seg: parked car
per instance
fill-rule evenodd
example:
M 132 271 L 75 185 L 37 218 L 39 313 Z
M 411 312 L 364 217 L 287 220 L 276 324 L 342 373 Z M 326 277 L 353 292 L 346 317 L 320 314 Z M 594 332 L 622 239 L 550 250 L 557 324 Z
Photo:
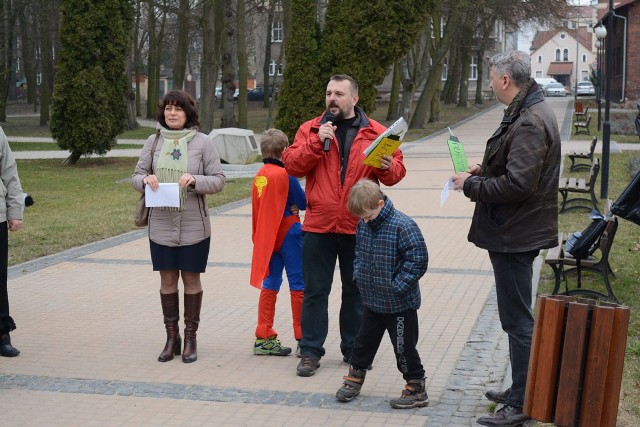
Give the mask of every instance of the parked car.
M 578 83 L 577 88 L 576 95 L 595 95 L 595 89 L 593 85 L 590 81 L 583 81 Z
M 563 84 L 559 83 L 549 83 L 546 87 L 545 91 L 547 96 L 567 96 L 567 92 Z
M 220 100 L 222 97 L 222 88 L 220 87 L 216 87 L 215 92 L 215 98 L 216 100 Z M 236 88 L 233 95 L 233 99 L 236 100 L 238 99 L 239 95 L 239 88 Z
M 247 100 L 250 101 L 262 101 L 264 97 L 264 87 L 259 86 L 247 92 Z M 270 96 L 274 95 L 273 94 L 273 88 L 271 85 L 270 90 Z M 276 100 L 277 98 L 277 90 L 276 92 Z
M 554 78 L 544 77 L 538 77 L 536 78 L 535 79 L 536 83 L 538 84 L 545 94 L 546 96 L 546 87 L 551 83 L 558 83 Z

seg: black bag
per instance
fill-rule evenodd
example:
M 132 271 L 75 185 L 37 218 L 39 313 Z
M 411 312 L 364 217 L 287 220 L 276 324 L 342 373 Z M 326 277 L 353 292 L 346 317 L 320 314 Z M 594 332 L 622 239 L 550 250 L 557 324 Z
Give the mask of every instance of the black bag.
M 591 223 L 581 232 L 572 233 L 567 239 L 564 250 L 578 260 L 586 259 L 587 258 L 594 253 L 598 246 L 599 240 L 606 228 L 608 221 L 600 215 L 599 217 L 593 218 Z
M 634 223 L 640 225 L 640 172 L 638 172 L 634 178 L 614 203 L 611 208 L 611 212 L 616 215 Z

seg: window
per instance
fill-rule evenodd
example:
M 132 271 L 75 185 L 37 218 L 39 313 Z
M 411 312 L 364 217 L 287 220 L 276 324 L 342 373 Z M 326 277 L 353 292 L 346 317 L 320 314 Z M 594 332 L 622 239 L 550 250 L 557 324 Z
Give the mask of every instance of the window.
M 582 57 L 582 62 L 586 62 L 587 60 L 586 54 L 583 54 Z
M 447 58 L 445 58 L 443 62 L 442 74 L 441 75 L 441 80 L 447 80 L 448 71 L 447 64 Z
M 569 51 L 568 49 L 564 49 L 563 52 L 563 61 L 569 61 Z
M 558 62 L 562 59 L 560 59 L 561 57 L 561 53 L 560 49 L 556 49 L 555 54 L 555 61 Z
M 274 76 L 276 72 L 276 64 L 275 60 L 271 60 L 269 67 L 269 74 L 270 76 Z M 280 75 L 281 77 L 283 68 L 282 69 L 282 64 L 280 64 L 278 65 L 277 74 L 279 77 Z
M 535 74 L 535 78 L 541 78 L 542 76 L 542 71 L 536 71 Z
M 273 22 L 271 32 L 271 41 L 275 43 L 276 42 L 282 42 L 283 38 L 283 33 L 282 22 L 278 21 L 277 22 Z
M 542 63 L 542 57 L 540 54 L 537 59 L 538 64 L 539 63 Z
M 478 76 L 478 72 L 477 57 L 472 55 L 471 60 L 470 67 L 469 80 L 473 80 L 473 81 L 477 80 Z

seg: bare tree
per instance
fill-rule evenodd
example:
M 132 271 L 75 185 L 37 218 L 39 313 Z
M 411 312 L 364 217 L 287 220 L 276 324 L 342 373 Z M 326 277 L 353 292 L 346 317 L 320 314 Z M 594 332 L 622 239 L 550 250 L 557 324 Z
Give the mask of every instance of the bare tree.
M 179 0 L 179 6 L 177 10 L 177 40 L 175 52 L 175 60 L 173 68 L 173 89 L 184 89 L 184 79 L 186 75 L 187 62 L 187 58 L 189 47 L 189 33 L 191 17 L 189 0 Z
M 37 112 L 38 102 L 36 88 L 37 90 L 36 53 L 38 28 L 33 6 L 32 1 L 28 0 L 19 0 L 20 6 L 17 7 L 17 17 L 19 25 L 19 34 L 21 41 L 21 50 L 20 55 L 27 84 L 27 102 L 33 104 L 34 112 Z
M 238 112 L 238 124 L 240 128 L 248 128 L 247 111 L 247 97 L 248 61 L 246 37 L 247 30 L 246 25 L 246 13 L 245 0 L 237 0 L 237 23 L 236 27 L 237 35 L 237 44 L 238 75 L 239 83 Z
M 40 41 L 40 60 L 41 74 L 40 97 L 40 126 L 48 126 L 50 118 L 50 107 L 55 77 L 54 51 L 59 51 L 58 40 L 58 34 L 60 15 L 60 0 L 51 1 L 47 0 L 37 0 L 38 22 Z
M 224 0 L 225 5 L 224 14 L 224 36 L 222 39 L 222 60 L 221 64 L 222 68 L 222 95 L 225 100 L 223 104 L 223 115 L 221 123 L 221 127 L 237 127 L 238 125 L 235 115 L 235 108 L 233 100 L 233 94 L 236 88 L 234 80 L 235 74 L 235 61 L 236 55 L 234 54 L 236 23 L 234 16 L 234 0 Z
M 214 14 L 215 12 L 213 0 L 201 0 L 202 12 L 202 17 L 201 22 L 203 34 L 203 54 L 201 70 L 201 81 L 200 118 L 201 130 L 208 134 L 214 127 L 215 97 L 215 86 L 217 78 L 217 64 L 216 60 L 219 49 L 219 39 L 216 39 Z M 222 0 L 216 0 L 216 4 L 221 4 Z
M 13 53 L 15 33 L 15 24 L 16 18 L 11 0 L 0 0 L 0 122 L 6 121 L 6 101 L 8 97 L 9 88 L 13 80 Z
M 159 101 L 160 87 L 160 83 L 161 51 L 164 38 L 167 15 L 167 0 L 162 0 L 162 6 L 157 8 L 155 0 L 146 0 L 147 12 L 148 43 L 147 76 L 147 108 L 146 117 L 149 119 L 155 119 L 157 106 Z

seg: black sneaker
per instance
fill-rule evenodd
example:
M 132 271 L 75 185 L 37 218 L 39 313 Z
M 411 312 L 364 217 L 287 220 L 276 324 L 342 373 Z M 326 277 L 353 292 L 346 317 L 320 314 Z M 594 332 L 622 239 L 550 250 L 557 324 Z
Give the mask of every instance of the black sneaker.
M 522 408 L 505 405 L 494 414 L 477 419 L 477 423 L 486 426 L 513 427 L 521 426 L 524 423 L 531 419 L 523 414 Z
M 320 366 L 319 360 L 312 357 L 303 355 L 297 367 L 297 375 L 303 377 L 309 377 L 314 375 L 317 370 Z
M 493 402 L 500 404 L 505 404 L 507 403 L 507 399 L 511 391 L 510 387 L 507 390 L 503 391 L 496 391 L 492 390 L 485 392 L 485 395 L 487 399 Z

